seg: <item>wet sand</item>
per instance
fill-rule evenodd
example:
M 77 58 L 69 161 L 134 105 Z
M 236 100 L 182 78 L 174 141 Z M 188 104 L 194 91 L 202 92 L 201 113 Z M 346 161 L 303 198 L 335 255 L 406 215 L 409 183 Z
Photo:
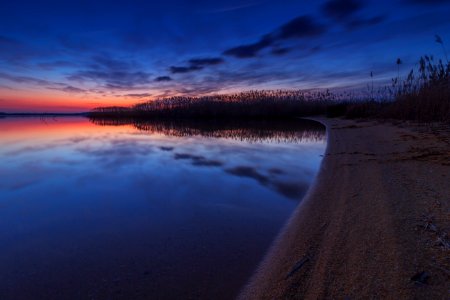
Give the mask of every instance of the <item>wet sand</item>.
M 240 299 L 415 299 L 448 299 L 450 295 L 450 238 L 448 234 L 450 227 L 450 131 L 448 127 L 432 128 L 414 125 L 371 122 L 360 122 L 326 118 L 318 119 L 328 127 L 328 147 L 318 176 L 315 183 L 280 234 L 253 277 L 240 295 Z

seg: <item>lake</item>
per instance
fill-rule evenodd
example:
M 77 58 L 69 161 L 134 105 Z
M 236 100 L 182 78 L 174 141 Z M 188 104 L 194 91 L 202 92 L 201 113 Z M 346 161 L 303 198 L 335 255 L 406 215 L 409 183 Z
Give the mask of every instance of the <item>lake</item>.
M 145 122 L 133 120 L 92 120 L 82 117 L 36 118 L 6 118 L 0 119 L 0 299 L 233 299 L 249 279 L 280 230 L 301 200 L 317 173 L 326 145 L 325 127 L 312 121 L 268 122 L 171 121 Z

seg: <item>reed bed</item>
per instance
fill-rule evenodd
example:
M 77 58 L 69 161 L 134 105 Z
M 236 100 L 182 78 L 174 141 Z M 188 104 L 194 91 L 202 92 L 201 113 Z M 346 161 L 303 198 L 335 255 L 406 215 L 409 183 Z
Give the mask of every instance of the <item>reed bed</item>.
M 128 107 L 99 107 L 89 113 L 89 118 L 109 118 L 142 120 L 151 119 L 257 119 L 265 120 L 284 119 L 317 115 L 326 115 L 330 117 L 395 119 L 416 121 L 426 123 L 450 123 L 450 62 L 441 60 L 436 60 L 431 56 L 424 56 L 419 61 L 417 69 L 412 70 L 402 80 L 400 73 L 401 60 L 397 59 L 398 76 L 392 80 L 391 86 L 382 88 L 375 96 L 373 84 L 369 88 L 368 96 L 362 99 L 353 96 L 352 92 L 338 94 L 327 91 L 318 91 L 314 92 L 298 90 L 293 91 L 279 90 L 250 91 L 235 94 L 195 97 L 175 97 L 154 100 Z
M 89 113 L 89 117 L 109 117 L 138 119 L 159 118 L 167 118 L 228 119 L 237 119 L 241 118 L 252 119 L 285 119 L 291 117 L 307 116 L 320 114 L 324 112 L 327 106 L 336 101 L 344 95 L 334 95 L 328 91 L 322 92 L 288 91 L 281 90 L 273 91 L 267 90 L 265 91 L 251 91 L 234 94 L 197 97 L 175 97 L 150 101 L 129 107 L 103 107 L 97 108 Z

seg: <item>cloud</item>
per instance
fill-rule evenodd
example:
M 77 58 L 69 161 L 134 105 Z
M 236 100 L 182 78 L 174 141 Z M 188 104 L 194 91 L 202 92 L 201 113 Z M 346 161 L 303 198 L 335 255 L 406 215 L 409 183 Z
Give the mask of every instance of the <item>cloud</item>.
M 249 8 L 253 7 L 258 6 L 268 1 L 256 1 L 258 2 L 253 2 L 245 3 L 233 6 L 229 6 L 218 8 L 206 10 L 199 11 L 199 13 L 213 14 L 218 13 L 222 13 L 231 12 L 235 11 Z
M 321 7 L 325 15 L 336 20 L 342 20 L 351 17 L 365 6 L 363 2 L 358 0 L 329 0 Z
M 38 66 L 39 67 L 45 70 L 51 70 L 59 68 L 72 67 L 74 67 L 76 64 L 72 62 L 60 60 L 56 61 L 42 63 L 39 63 Z
M 163 151 L 167 151 L 169 152 L 174 150 L 174 147 L 165 146 L 162 146 L 158 148 Z
M 308 186 L 306 183 L 296 182 L 275 182 L 274 185 L 274 189 L 279 193 L 288 198 L 296 200 L 300 200 L 306 193 Z
M 150 78 L 151 74 L 145 71 L 142 71 L 140 66 L 133 62 L 126 60 L 121 60 L 112 58 L 107 55 L 96 55 L 91 58 L 91 61 L 86 64 L 83 70 L 79 70 L 74 72 L 66 78 L 70 80 L 81 81 L 93 81 L 98 83 L 107 88 L 114 89 L 129 89 L 147 84 L 151 82 Z
M 0 35 L 0 61 L 4 61 L 10 64 L 19 65 L 23 65 L 25 61 L 27 61 L 37 56 L 42 53 L 29 45 L 27 45 L 16 39 L 8 37 L 9 36 Z
M 405 0 L 404 2 L 411 4 L 427 5 L 431 5 L 432 6 L 438 4 L 443 4 L 450 3 L 450 0 Z
M 271 52 L 272 54 L 281 56 L 282 55 L 289 53 L 292 50 L 289 48 L 273 48 Z
M 85 90 L 80 88 L 74 87 L 70 85 L 68 85 L 64 87 L 48 87 L 48 89 L 54 90 L 58 90 L 69 93 L 84 93 L 87 91 Z
M 274 43 L 289 39 L 298 39 L 309 38 L 319 36 L 326 32 L 327 28 L 322 24 L 316 21 L 316 19 L 308 15 L 303 15 L 295 18 L 284 24 L 272 32 L 261 37 L 258 42 L 250 44 L 246 44 L 231 48 L 223 52 L 223 54 L 240 58 L 254 58 L 260 51 L 273 45 Z
M 297 182 L 283 182 L 275 179 L 273 175 L 278 175 L 271 172 L 273 176 L 268 176 L 264 175 L 259 172 L 254 168 L 249 166 L 239 166 L 230 169 L 226 169 L 225 172 L 235 176 L 248 178 L 252 179 L 256 181 L 263 186 L 267 187 L 286 197 L 291 199 L 298 200 L 305 194 L 308 187 L 307 183 Z
M 74 73 L 67 78 L 70 80 L 83 81 L 87 81 L 92 80 L 97 81 L 106 82 L 106 87 L 117 89 L 124 89 L 131 88 L 137 85 L 150 83 L 150 73 L 145 72 L 141 71 L 132 72 L 124 71 L 111 71 L 113 72 L 103 71 L 86 70 L 84 71 L 78 71 Z
M 224 171 L 228 173 L 239 177 L 244 177 L 253 179 L 257 181 L 262 185 L 266 185 L 270 182 L 269 177 L 266 176 L 261 174 L 256 170 L 252 167 L 244 166 L 238 166 Z
M 132 163 L 142 164 L 146 157 L 154 152 L 154 146 L 144 141 L 129 139 L 119 139 L 110 141 L 108 144 L 104 144 L 100 147 L 92 144 L 88 144 L 80 146 L 76 150 L 97 160 L 98 165 L 113 169 L 119 168 L 125 165 L 129 165 Z
M 0 73 L 0 79 L 5 79 L 13 82 L 20 83 L 30 84 L 41 85 L 47 85 L 52 84 L 48 81 L 32 77 L 26 76 L 13 75 L 5 73 Z
M 171 66 L 169 69 L 172 74 L 182 73 L 186 73 L 194 71 L 202 70 L 204 68 L 200 66 L 186 66 L 188 67 L 182 66 Z
M 264 37 L 263 37 L 257 42 L 252 44 L 248 44 L 235 47 L 231 48 L 227 50 L 222 54 L 232 56 L 239 58 L 250 58 L 254 57 L 262 50 L 268 47 L 273 43 L 272 39 L 268 36 Z
M 189 60 L 189 63 L 194 66 L 208 66 L 221 64 L 225 61 L 222 58 L 218 57 L 214 58 L 201 58 L 193 59 Z
M 384 16 L 377 16 L 373 17 L 365 19 L 356 19 L 351 21 L 347 23 L 347 26 L 350 28 L 358 28 L 370 26 L 379 24 L 383 22 L 387 18 Z
M 156 82 L 160 82 L 171 81 L 172 79 L 171 77 L 167 76 L 160 76 L 156 78 L 155 79 Z
M 358 16 L 359 12 L 364 9 L 367 5 L 366 1 L 356 0 L 328 0 L 322 7 L 322 11 L 324 15 L 340 23 L 342 23 L 349 29 L 354 29 L 366 27 L 378 24 L 384 21 L 387 17 L 382 15 L 366 17 Z
M 149 97 L 153 94 L 147 93 L 133 93 L 129 94 L 126 94 L 125 97 L 140 98 L 144 98 Z
M 203 156 L 199 156 L 185 153 L 177 153 L 174 155 L 174 159 L 177 160 L 200 160 L 205 158 Z
M 191 59 L 188 61 L 189 65 L 187 66 L 170 66 L 169 71 L 173 74 L 184 73 L 188 73 L 190 72 L 203 70 L 205 66 L 212 66 L 220 64 L 224 62 L 223 58 L 218 57 L 216 58 L 199 58 Z
M 318 23 L 312 16 L 304 15 L 305 16 L 300 16 L 294 19 L 280 27 L 279 31 L 276 35 L 275 39 L 284 39 L 299 38 L 312 37 L 320 35 L 326 31 L 325 26 Z
M 223 163 L 217 160 L 211 160 L 206 158 L 202 156 L 195 155 L 184 153 L 177 153 L 173 156 L 175 160 L 190 160 L 192 165 L 196 166 L 211 167 L 219 167 L 223 165 Z

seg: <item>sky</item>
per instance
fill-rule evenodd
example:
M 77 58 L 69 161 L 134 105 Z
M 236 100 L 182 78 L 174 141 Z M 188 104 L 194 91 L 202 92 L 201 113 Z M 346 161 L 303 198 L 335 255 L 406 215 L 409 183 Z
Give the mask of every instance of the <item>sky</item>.
M 367 85 L 372 71 L 375 82 L 382 85 L 397 75 L 396 58 L 402 59 L 401 72 L 406 72 L 416 64 L 421 55 L 433 55 L 438 58 L 445 58 L 442 46 L 434 41 L 436 33 L 450 46 L 450 0 L 393 0 L 389 1 L 361 0 L 324 0 L 320 1 L 282 0 L 226 0 L 102 1 L 27 1 L 0 1 L 0 112 L 69 112 L 86 111 L 98 106 L 127 105 L 164 97 L 183 95 L 195 96 L 238 92 L 255 89 L 361 89 Z

